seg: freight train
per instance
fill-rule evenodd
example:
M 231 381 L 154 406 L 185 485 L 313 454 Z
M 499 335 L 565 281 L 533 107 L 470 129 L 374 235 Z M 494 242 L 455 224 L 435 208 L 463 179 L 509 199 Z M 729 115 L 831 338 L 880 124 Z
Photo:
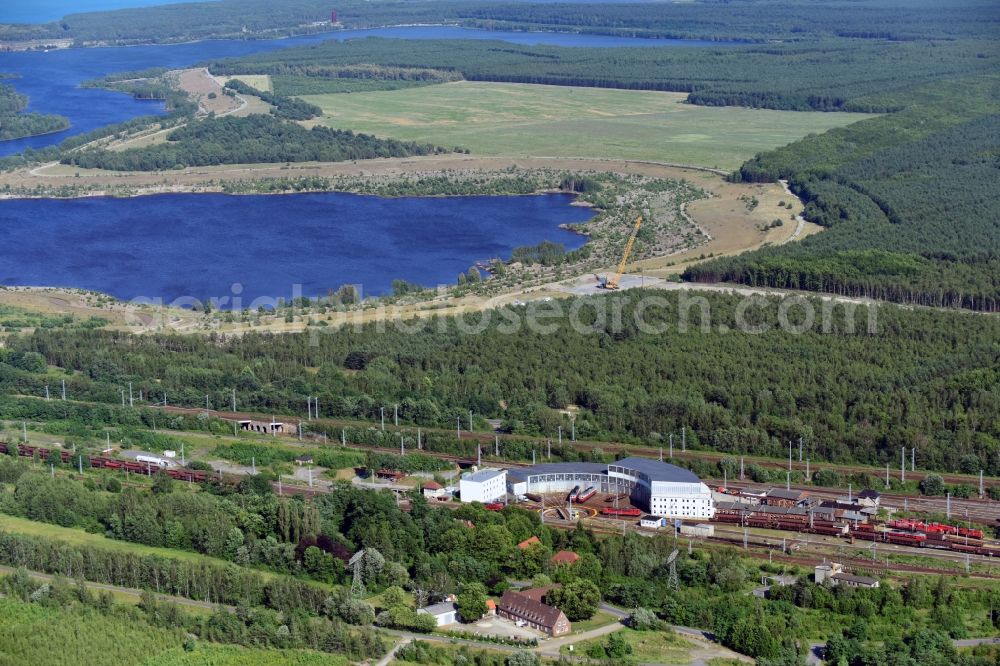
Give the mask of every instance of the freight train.
M 602 515 L 613 517 L 638 517 L 642 515 L 642 511 L 635 508 L 624 508 L 618 509 L 605 507 L 600 510 Z
M 926 523 L 918 520 L 910 519 L 895 519 L 887 522 L 887 526 L 891 528 L 907 531 L 924 533 L 929 535 L 934 534 L 948 535 L 964 537 L 968 537 L 972 539 L 981 539 L 985 536 L 982 530 L 939 523 Z
M 54 449 L 59 452 L 61 461 L 65 464 L 82 464 L 89 460 L 89 467 L 97 469 L 120 470 L 131 473 L 151 476 L 158 473 L 163 473 L 176 480 L 198 483 L 220 483 L 236 486 L 243 477 L 237 475 L 211 471 L 182 468 L 163 468 L 149 460 L 141 462 L 137 460 L 125 460 L 104 456 L 87 456 L 60 449 Z M 19 456 L 32 458 L 36 456 L 41 460 L 47 460 L 52 450 L 44 447 L 36 447 L 23 444 L 17 445 L 0 442 L 0 453 L 8 454 L 10 446 L 16 446 Z M 299 489 L 290 489 L 286 487 L 284 491 L 303 492 Z
M 992 545 L 984 542 L 982 530 L 908 520 L 889 521 L 886 525 L 889 529 L 882 530 L 869 523 L 848 524 L 828 521 L 810 520 L 806 515 L 758 514 L 743 515 L 725 512 L 717 514 L 713 520 L 717 522 L 735 524 L 743 526 L 834 536 L 922 548 L 936 548 L 1000 558 L 1000 545 Z M 915 530 L 929 525 L 933 527 L 927 533 Z

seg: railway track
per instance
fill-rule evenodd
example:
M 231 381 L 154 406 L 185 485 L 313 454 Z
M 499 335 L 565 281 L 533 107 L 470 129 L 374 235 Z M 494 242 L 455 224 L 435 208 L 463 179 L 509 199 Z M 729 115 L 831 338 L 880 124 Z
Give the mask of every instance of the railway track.
M 573 447 L 583 451 L 599 449 L 607 453 L 635 455 L 647 457 L 659 457 L 661 448 L 604 441 L 578 440 L 571 442 L 564 439 L 563 445 L 571 443 Z M 233 411 L 155 405 L 154 407 L 175 413 L 192 414 L 208 413 L 224 420 L 269 420 L 272 415 L 255 412 Z M 484 443 L 493 443 L 496 436 L 502 442 L 509 439 L 535 441 L 542 445 L 552 440 L 552 438 L 464 431 L 461 438 Z M 909 470 L 905 473 L 908 479 L 921 480 L 929 473 L 939 474 L 947 484 L 968 484 L 978 487 L 978 476 L 942 472 Z M 716 462 L 729 458 L 740 457 L 740 453 L 716 452 L 701 450 L 680 451 L 675 447 L 672 457 L 683 460 L 700 460 Z M 885 469 L 868 466 L 812 461 L 811 469 L 823 467 L 847 474 L 856 473 L 866 474 L 879 478 Z M 341 427 L 371 427 L 372 423 L 346 419 L 318 418 L 310 421 L 302 420 L 303 424 L 313 423 Z M 755 464 L 771 469 L 788 470 L 788 462 L 756 456 L 743 455 L 746 464 Z M 455 431 L 440 428 L 422 427 L 425 433 L 451 436 Z M 807 466 L 804 462 L 792 461 L 792 471 L 804 472 Z M 386 430 L 411 430 L 417 426 L 398 427 L 386 425 Z M 1000 482 L 1000 477 L 987 477 L 992 486 Z M 281 415 L 296 423 L 301 418 Z M 668 454 L 667 448 L 663 447 L 664 456 Z M 503 464 L 512 464 L 505 460 Z

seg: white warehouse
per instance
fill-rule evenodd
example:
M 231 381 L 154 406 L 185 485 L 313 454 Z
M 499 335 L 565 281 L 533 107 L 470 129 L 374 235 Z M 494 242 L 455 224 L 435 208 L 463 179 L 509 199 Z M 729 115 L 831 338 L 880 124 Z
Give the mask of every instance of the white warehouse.
M 631 503 L 654 516 L 682 519 L 713 519 L 715 511 L 711 490 L 692 472 L 674 465 L 647 458 L 629 457 L 607 465 L 592 463 L 547 463 L 524 469 L 511 469 L 509 487 L 511 493 L 520 496 L 530 493 L 568 493 L 574 488 L 594 487 L 598 492 L 611 494 L 628 493 Z
M 505 498 L 507 489 L 507 470 L 491 469 L 483 469 L 475 472 L 463 475 L 460 480 L 460 500 L 465 503 L 472 502 L 491 503 Z

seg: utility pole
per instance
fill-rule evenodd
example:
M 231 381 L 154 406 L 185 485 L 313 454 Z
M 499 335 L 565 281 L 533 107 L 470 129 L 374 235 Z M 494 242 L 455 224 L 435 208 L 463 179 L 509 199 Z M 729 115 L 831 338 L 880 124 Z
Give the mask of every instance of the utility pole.
M 341 437 L 341 443 L 342 447 L 346 447 L 346 429 L 342 428 Z M 419 438 L 418 441 L 419 443 Z
M 786 490 L 790 490 L 790 476 L 791 472 L 787 472 L 786 475 Z
M 469 409 L 469 431 L 472 432 L 474 431 L 473 422 L 473 410 Z
M 672 432 L 669 436 L 669 456 L 671 460 L 673 457 L 673 438 L 674 436 Z
M 500 456 L 499 449 L 499 436 L 495 434 L 495 457 L 499 457 Z
M 399 423 L 398 422 L 398 404 L 394 404 L 394 427 L 398 427 Z
M 477 444 L 477 467 L 481 467 L 482 462 L 481 460 L 482 452 L 482 448 L 481 444 Z
M 133 394 L 133 387 L 132 382 L 129 382 L 129 407 L 134 407 Z
M 547 439 L 547 457 L 550 461 L 551 459 L 551 438 Z
M 788 469 L 789 473 L 791 472 L 792 468 L 792 445 L 791 441 L 788 442 L 789 446 L 789 458 Z
M 78 466 L 79 474 L 83 475 L 82 460 L 82 454 L 78 456 Z
M 312 400 L 311 396 L 307 396 L 307 420 L 312 421 Z
M 575 434 L 575 415 L 571 420 L 571 441 L 575 442 L 576 441 Z
M 949 491 L 946 495 L 946 516 L 949 520 L 951 517 L 951 494 Z
M 911 472 L 915 471 L 915 447 L 911 447 Z
M 403 433 L 400 433 L 400 455 L 403 456 L 405 455 L 405 439 Z
M 686 452 L 686 426 L 682 426 L 682 452 Z
M 533 448 L 532 453 L 532 465 L 534 466 L 536 463 L 536 452 Z
M 905 483 L 906 458 L 905 455 L 905 447 L 902 447 L 901 452 L 901 483 Z
M 456 417 L 457 427 L 456 426 L 456 431 L 457 439 L 461 440 L 461 417 Z
M 181 445 L 181 450 L 182 466 L 186 466 L 185 455 L 184 443 L 182 440 Z
M 381 429 L 384 433 L 385 429 L 385 411 L 384 407 L 380 407 L 380 411 Z
M 811 482 L 810 466 L 810 460 L 808 457 L 806 460 L 806 471 L 805 480 L 806 484 Z
M 256 470 L 255 461 L 255 457 L 252 457 L 252 474 L 255 475 L 257 474 Z
M 26 423 L 24 420 L 22 423 L 22 428 L 23 442 L 26 443 L 28 442 L 26 427 Z
M 804 437 L 800 436 L 799 441 L 799 461 L 802 462 L 803 460 L 803 438 Z
M 422 448 L 421 439 L 421 430 L 418 426 L 417 433 L 417 447 L 419 451 Z
M 62 393 L 62 400 L 66 401 L 66 388 L 65 379 L 61 379 Z
M 46 401 L 50 401 L 50 394 L 49 387 L 47 384 L 45 387 L 45 397 Z
M 298 422 L 298 426 L 297 430 L 298 438 L 299 441 L 302 441 L 303 429 L 302 423 L 300 419 Z
M 662 446 L 660 447 L 659 448 L 659 461 L 662 462 L 663 462 L 663 450 Z
M 125 406 L 125 390 L 121 388 L 121 402 L 123 409 Z
M 889 476 L 889 465 L 887 462 L 886 466 L 885 483 L 885 489 L 889 489 L 890 485 Z
M 979 495 L 982 499 L 984 495 L 984 489 L 983 470 L 980 470 L 979 477 Z
M 235 413 L 236 409 L 236 390 L 234 387 L 232 390 L 232 409 Z
M 558 443 L 561 448 L 562 442 L 562 427 L 563 426 L 559 425 L 557 430 L 558 442 Z
M 744 470 L 744 458 L 742 455 L 740 458 L 740 477 L 739 477 L 741 481 L 745 479 Z

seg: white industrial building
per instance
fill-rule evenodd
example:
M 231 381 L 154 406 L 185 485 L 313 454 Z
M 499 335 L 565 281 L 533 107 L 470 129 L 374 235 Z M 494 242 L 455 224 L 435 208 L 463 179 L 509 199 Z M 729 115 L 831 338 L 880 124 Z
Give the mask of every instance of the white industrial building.
M 567 492 L 578 486 L 580 491 L 592 486 L 602 493 L 615 494 L 627 493 L 632 504 L 641 508 L 653 516 L 695 520 L 713 519 L 715 510 L 711 489 L 690 471 L 671 464 L 641 457 L 630 457 L 607 465 L 595 463 L 548 463 L 510 471 L 508 488 L 516 497 L 532 493 L 545 494 Z
M 472 502 L 491 503 L 505 498 L 507 490 L 507 470 L 491 469 L 483 469 L 475 472 L 463 475 L 460 480 L 460 500 L 465 503 Z

